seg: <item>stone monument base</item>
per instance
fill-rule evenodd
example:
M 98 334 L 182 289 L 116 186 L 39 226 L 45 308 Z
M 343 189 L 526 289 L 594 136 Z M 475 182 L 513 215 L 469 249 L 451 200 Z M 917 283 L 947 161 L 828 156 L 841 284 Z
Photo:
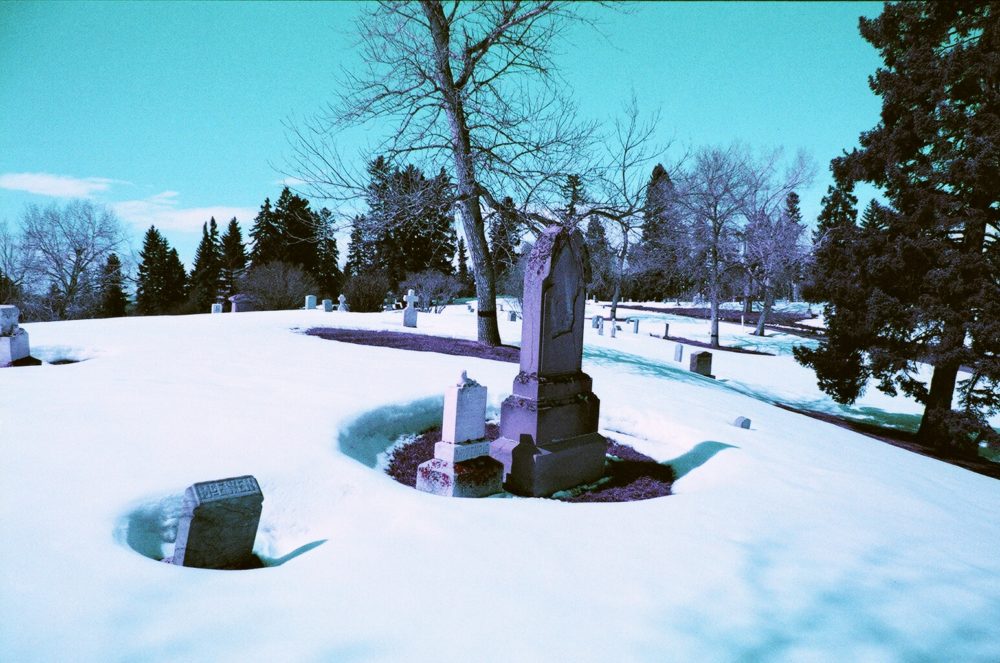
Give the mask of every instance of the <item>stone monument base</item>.
M 502 492 L 503 465 L 486 455 L 466 461 L 455 463 L 437 458 L 425 462 L 418 466 L 416 488 L 421 491 L 443 496 L 458 497 L 484 497 Z
M 25 358 L 29 357 L 30 352 L 29 347 L 28 333 L 22 329 L 16 329 L 13 336 L 4 336 L 0 337 L 0 366 L 5 366 L 13 363 Z
M 519 495 L 538 497 L 550 495 L 555 492 L 595 481 L 603 475 L 608 441 L 596 432 L 553 441 L 542 445 L 535 445 L 529 435 L 523 435 L 520 442 L 502 437 L 492 442 L 489 455 L 503 464 L 506 490 Z

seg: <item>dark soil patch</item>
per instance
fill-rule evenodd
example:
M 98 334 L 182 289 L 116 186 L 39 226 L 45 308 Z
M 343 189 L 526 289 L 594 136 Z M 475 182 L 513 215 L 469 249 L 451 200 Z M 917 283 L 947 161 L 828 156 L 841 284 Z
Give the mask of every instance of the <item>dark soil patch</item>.
M 42 361 L 33 357 L 29 356 L 5 365 L 0 365 L 0 367 L 5 367 L 9 368 L 14 367 L 37 366 L 41 365 Z
M 664 465 L 626 445 L 609 440 L 605 476 L 592 484 L 557 493 L 554 499 L 569 502 L 629 502 L 670 495 L 675 473 L 669 465 Z M 433 458 L 435 443 L 442 439 L 439 427 L 425 432 L 412 441 L 395 450 L 390 459 L 387 473 L 398 482 L 412 487 L 416 486 L 417 468 L 420 464 Z M 499 425 L 487 424 L 486 438 L 493 440 L 499 438 Z
M 451 355 L 475 357 L 515 363 L 519 362 L 520 350 L 516 347 L 506 345 L 493 347 L 484 345 L 471 340 L 390 331 L 329 328 L 313 328 L 306 330 L 306 334 L 329 340 L 358 344 L 425 352 L 433 352 Z
M 820 338 L 824 336 L 823 331 L 807 325 L 800 324 L 800 320 L 808 320 L 812 317 L 799 313 L 771 311 L 768 316 L 768 323 L 764 326 L 768 329 L 810 338 Z M 672 308 L 637 305 L 627 305 L 619 304 L 617 308 L 676 315 L 708 320 L 712 311 L 708 308 Z M 743 322 L 755 327 L 760 317 L 760 312 L 745 314 L 740 310 L 719 309 L 719 319 L 726 322 L 737 323 Z
M 772 403 L 777 407 L 839 426 L 906 450 L 943 461 L 986 476 L 1000 479 L 1000 463 L 993 462 L 985 458 L 960 455 L 950 451 L 927 445 L 917 440 L 914 433 L 850 420 L 830 414 L 805 410 L 779 403 Z

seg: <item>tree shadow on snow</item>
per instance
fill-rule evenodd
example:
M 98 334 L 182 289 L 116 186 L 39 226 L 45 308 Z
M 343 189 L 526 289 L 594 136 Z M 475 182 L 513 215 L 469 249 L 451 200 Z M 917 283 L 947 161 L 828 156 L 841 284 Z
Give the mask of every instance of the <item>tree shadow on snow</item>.
M 426 398 L 405 404 L 390 405 L 367 412 L 352 421 L 338 436 L 338 447 L 341 452 L 369 467 L 373 468 L 377 466 L 379 454 L 384 453 L 401 435 L 424 431 L 440 424 L 443 405 L 443 396 Z

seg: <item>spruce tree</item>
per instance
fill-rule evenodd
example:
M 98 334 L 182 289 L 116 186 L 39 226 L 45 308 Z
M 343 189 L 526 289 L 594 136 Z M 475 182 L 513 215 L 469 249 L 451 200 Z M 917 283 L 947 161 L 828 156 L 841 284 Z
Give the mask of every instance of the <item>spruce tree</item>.
M 165 237 L 152 225 L 145 235 L 138 268 L 136 300 L 138 314 L 153 315 L 176 312 L 185 299 L 186 274 L 184 268 L 175 249 L 169 247 Z
M 318 214 L 319 227 L 318 231 L 317 256 L 317 265 L 313 275 L 323 295 L 334 299 L 340 293 L 343 283 L 343 275 L 339 266 L 339 251 L 331 220 L 332 213 L 324 207 Z
M 1000 187 L 993 147 L 1000 142 L 1000 124 L 996 120 L 1000 99 L 1000 58 L 1000 20 L 995 3 L 886 3 L 879 18 L 860 20 L 861 35 L 880 51 L 884 64 L 869 81 L 874 92 L 882 97 L 881 123 L 861 135 L 860 148 L 831 162 L 835 176 L 847 192 L 858 182 L 869 182 L 885 192 L 890 211 L 849 234 L 846 250 L 824 245 L 817 250 L 817 280 L 826 285 L 828 344 L 815 350 L 799 349 L 795 356 L 815 369 L 821 387 L 842 402 L 852 402 L 872 378 L 885 393 L 903 391 L 925 405 L 917 437 L 924 443 L 975 452 L 977 439 L 996 436 L 986 419 L 1000 408 L 1000 270 L 996 256 L 1000 219 L 996 208 Z M 920 378 L 919 363 L 934 367 L 929 383 Z M 958 382 L 959 367 L 969 369 L 969 377 Z M 849 287 L 836 280 L 850 277 Z
M 579 175 L 575 174 L 569 174 L 560 188 L 563 198 L 565 202 L 565 206 L 559 210 L 562 224 L 571 228 L 575 228 L 580 220 L 580 206 L 584 199 L 584 194 L 582 181 Z
M 587 286 L 590 296 L 600 299 L 609 299 L 612 293 L 614 276 L 612 272 L 613 268 L 614 252 L 607 238 L 604 226 L 596 216 L 591 216 L 583 237 L 590 257 L 591 279 Z
M 318 265 L 318 253 L 317 248 L 319 240 L 317 229 L 319 224 L 317 216 L 309 207 L 309 201 L 291 192 L 286 186 L 282 191 L 273 209 L 275 224 L 282 230 L 283 252 L 283 261 L 296 266 L 315 277 Z
M 508 196 L 501 201 L 499 209 L 495 211 L 489 223 L 489 245 L 492 258 L 495 278 L 497 283 L 501 282 L 507 274 L 513 270 L 517 262 L 521 222 L 514 201 Z
M 349 240 L 347 260 L 345 266 L 345 277 L 350 278 L 372 271 L 376 266 L 376 248 L 371 229 L 366 216 L 362 215 L 357 215 L 352 219 Z
M 196 250 L 193 266 L 189 281 L 189 300 L 191 309 L 197 312 L 207 312 L 216 300 L 222 286 L 222 248 L 215 219 L 212 216 L 208 224 L 203 224 L 203 236 Z
M 106 318 L 111 317 L 123 317 L 126 313 L 127 300 L 123 285 L 124 280 L 121 269 L 121 262 L 117 255 L 112 252 L 108 258 L 102 270 L 101 283 L 101 303 L 98 317 Z
M 271 262 L 284 261 L 286 257 L 285 229 L 281 226 L 281 220 L 275 213 L 271 206 L 269 198 L 266 199 L 254 220 L 250 233 L 253 244 L 250 254 L 250 261 L 255 266 L 261 266 Z
M 474 292 L 474 284 L 468 266 L 468 256 L 465 244 L 464 238 L 459 237 L 456 259 L 457 263 L 457 278 L 461 284 L 462 290 L 460 294 L 463 296 L 468 296 Z
M 240 227 L 235 216 L 230 221 L 221 238 L 221 289 L 223 296 L 228 297 L 236 294 L 238 282 L 245 272 L 248 258 Z

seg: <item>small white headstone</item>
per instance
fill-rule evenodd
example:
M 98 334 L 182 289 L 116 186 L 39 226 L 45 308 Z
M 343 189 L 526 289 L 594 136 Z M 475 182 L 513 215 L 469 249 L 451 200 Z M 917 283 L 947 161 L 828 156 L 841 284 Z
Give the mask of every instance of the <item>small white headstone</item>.
M 453 444 L 480 439 L 485 436 L 485 416 L 487 397 L 487 388 L 468 377 L 464 370 L 458 382 L 446 389 L 442 428 L 442 441 Z
M 305 298 L 305 302 L 304 306 L 305 310 L 315 310 L 316 306 L 317 299 L 315 295 L 307 295 Z
M 592 319 L 592 328 L 597 329 L 599 326 L 601 322 L 602 318 L 602 316 L 598 315 L 594 315 Z
M 18 326 L 19 311 L 15 305 L 0 305 L 0 367 L 7 365 L 30 356 L 28 333 Z
M 339 303 L 338 307 L 338 311 L 345 312 L 349 311 L 346 301 L 347 297 L 343 294 L 340 294 L 338 298 Z
M 19 310 L 16 306 L 10 305 L 0 305 L 0 336 L 12 336 L 18 328 L 19 314 Z
M 404 326 L 415 328 L 417 327 L 417 314 L 416 303 L 420 299 L 415 294 L 413 289 L 409 289 L 407 294 L 403 299 L 407 304 L 404 310 Z
M 332 312 L 334 309 L 333 304 L 331 299 L 325 299 L 321 301 L 325 312 Z
M 631 318 L 632 329 L 632 333 L 637 334 L 639 329 L 639 319 L 637 318 L 633 318 L 632 320 Z
M 221 314 L 223 311 L 223 307 L 221 303 L 213 303 L 211 306 L 211 314 Z
M 674 360 L 678 362 L 683 362 L 684 345 L 679 344 L 675 347 L 674 354 Z
M 748 417 L 739 416 L 734 420 L 733 425 L 740 428 L 745 429 L 750 429 L 751 425 L 751 421 Z
M 615 338 L 616 336 L 617 325 L 613 323 L 611 325 L 611 334 L 610 334 L 612 338 Z

